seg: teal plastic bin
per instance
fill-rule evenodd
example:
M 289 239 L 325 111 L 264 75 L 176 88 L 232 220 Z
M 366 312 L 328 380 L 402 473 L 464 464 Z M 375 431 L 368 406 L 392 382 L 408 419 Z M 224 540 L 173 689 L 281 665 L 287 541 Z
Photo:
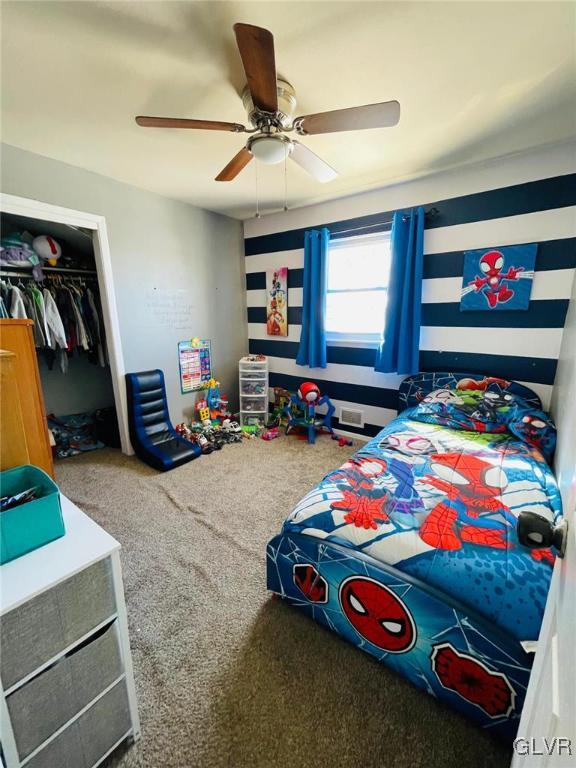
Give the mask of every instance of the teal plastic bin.
M 65 529 L 62 515 L 59 490 L 53 480 L 43 470 L 31 465 L 24 465 L 0 473 L 0 490 L 2 496 L 14 495 L 33 487 L 38 488 L 38 497 L 31 501 L 7 510 L 0 512 L 0 564 L 3 564 L 42 546 L 64 535 Z

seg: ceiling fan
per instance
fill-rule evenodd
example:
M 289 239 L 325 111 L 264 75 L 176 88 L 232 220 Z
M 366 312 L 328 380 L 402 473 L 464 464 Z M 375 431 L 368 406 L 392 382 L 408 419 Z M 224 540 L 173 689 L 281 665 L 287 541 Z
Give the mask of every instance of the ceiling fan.
M 254 157 L 266 164 L 280 163 L 289 157 L 319 182 L 326 182 L 336 178 L 337 172 L 302 143 L 283 134 L 294 132 L 299 136 L 394 126 L 399 122 L 400 106 L 397 100 L 306 115 L 293 118 L 296 105 L 295 90 L 288 82 L 277 78 L 274 49 L 274 38 L 270 31 L 253 25 L 236 23 L 234 30 L 247 81 L 242 97 L 251 128 L 238 123 L 177 118 L 136 116 L 137 125 L 144 127 L 202 129 L 252 134 L 245 145 L 216 177 L 216 181 L 232 181 Z

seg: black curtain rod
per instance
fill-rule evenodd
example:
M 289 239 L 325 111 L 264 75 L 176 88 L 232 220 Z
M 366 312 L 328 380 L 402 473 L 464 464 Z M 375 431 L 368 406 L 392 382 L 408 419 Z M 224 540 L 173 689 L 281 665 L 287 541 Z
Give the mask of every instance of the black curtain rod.
M 355 227 L 343 230 L 334 230 L 331 234 L 336 237 L 339 235 L 344 234 L 363 231 L 369 229 L 380 228 L 384 226 L 392 224 L 393 219 L 389 218 L 367 225 Z M 425 212 L 425 218 L 430 219 L 436 217 L 439 213 L 438 208 L 432 208 Z

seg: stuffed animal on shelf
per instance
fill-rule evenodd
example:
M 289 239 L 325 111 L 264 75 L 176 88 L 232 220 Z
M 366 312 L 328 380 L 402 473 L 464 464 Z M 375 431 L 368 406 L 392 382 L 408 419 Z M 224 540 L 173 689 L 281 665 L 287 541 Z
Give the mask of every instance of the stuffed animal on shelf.
M 57 263 L 62 253 L 61 247 L 58 242 L 48 235 L 42 235 L 34 238 L 32 242 L 32 248 L 36 254 L 51 266 L 56 266 Z

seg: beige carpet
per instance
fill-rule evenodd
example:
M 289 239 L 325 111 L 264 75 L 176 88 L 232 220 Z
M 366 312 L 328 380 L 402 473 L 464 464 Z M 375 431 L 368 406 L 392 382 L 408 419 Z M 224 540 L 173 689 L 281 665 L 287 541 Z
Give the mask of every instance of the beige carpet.
M 166 474 L 156 473 L 137 460 L 107 449 L 58 462 L 57 475 L 62 491 L 120 541 L 143 738 L 110 762 L 116 768 L 325 768 L 459 768 L 508 767 L 511 753 L 491 736 L 421 692 L 365 654 L 267 594 L 265 587 L 265 544 L 280 528 L 283 518 L 302 495 L 353 451 L 325 437 L 312 447 L 290 436 L 269 443 L 259 440 L 230 446 Z

